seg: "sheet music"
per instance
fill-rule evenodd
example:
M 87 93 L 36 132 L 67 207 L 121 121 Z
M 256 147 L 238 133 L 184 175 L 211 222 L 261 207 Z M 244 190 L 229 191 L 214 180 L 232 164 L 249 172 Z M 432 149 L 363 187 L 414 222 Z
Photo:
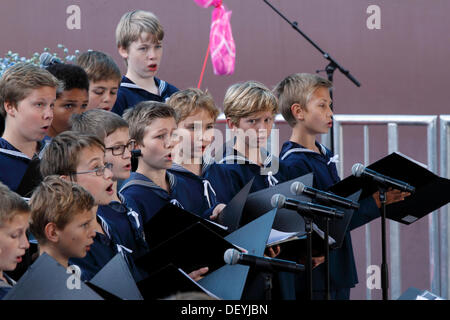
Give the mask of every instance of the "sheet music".
M 209 223 L 210 223 L 224 230 L 228 230 L 228 227 L 212 221 L 207 219 L 203 219 L 206 221 Z
M 325 237 L 325 235 L 323 231 L 314 223 L 313 224 L 313 230 L 317 233 L 318 233 L 321 238 L 324 239 Z M 335 243 L 336 243 L 335 239 L 329 235 L 328 244 L 331 245 Z
M 283 243 L 283 242 L 292 241 L 290 240 L 300 239 L 301 237 L 299 232 L 283 232 L 275 229 L 271 229 L 271 231 L 269 237 L 267 241 L 267 246 L 271 246 Z

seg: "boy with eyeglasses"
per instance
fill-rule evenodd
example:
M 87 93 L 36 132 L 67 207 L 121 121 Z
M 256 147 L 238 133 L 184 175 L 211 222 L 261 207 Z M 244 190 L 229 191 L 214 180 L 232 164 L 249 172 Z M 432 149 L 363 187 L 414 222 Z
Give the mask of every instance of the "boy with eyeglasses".
M 94 136 L 71 131 L 66 131 L 53 138 L 44 152 L 40 168 L 43 176 L 57 175 L 64 179 L 77 183 L 91 193 L 100 209 L 97 210 L 97 218 L 94 222 L 96 234 L 94 242 L 85 258 L 70 259 L 70 263 L 79 266 L 82 272 L 81 276 L 82 280 L 89 280 L 118 253 L 121 253 L 127 262 L 133 276 L 136 281 L 140 280 L 142 275 L 135 266 L 131 255 L 132 250 L 126 246 L 125 241 L 127 235 L 119 232 L 115 222 L 102 213 L 101 207 L 109 204 L 114 198 L 114 186 L 112 169 L 113 165 L 105 162 L 105 148 L 103 142 Z
M 92 134 L 105 143 L 105 161 L 112 164 L 113 197 L 111 203 L 99 207 L 99 214 L 113 222 L 122 236 L 126 246 L 133 251 L 132 257 L 136 258 L 144 254 L 148 251 L 148 246 L 145 240 L 142 217 L 136 204 L 130 199 L 126 199 L 117 192 L 117 188 L 118 182 L 129 178 L 131 169 L 131 152 L 135 147 L 135 140 L 129 138 L 129 127 L 127 122 L 115 113 L 99 109 L 91 109 L 82 114 L 72 116 L 71 121 L 72 130 L 87 134 Z

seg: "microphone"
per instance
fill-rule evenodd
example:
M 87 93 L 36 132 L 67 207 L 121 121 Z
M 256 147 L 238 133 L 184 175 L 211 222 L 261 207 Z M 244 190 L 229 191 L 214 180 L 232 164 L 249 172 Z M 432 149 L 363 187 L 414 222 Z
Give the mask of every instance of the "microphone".
M 58 57 L 54 56 L 47 52 L 43 52 L 40 56 L 39 60 L 40 62 L 40 66 L 45 68 L 50 66 L 51 65 L 56 64 L 60 64 L 62 63 L 60 59 Z
M 260 257 L 252 255 L 242 253 L 235 249 L 230 249 L 225 250 L 224 256 L 224 260 L 226 264 L 232 265 L 239 264 L 257 268 L 257 269 L 271 272 L 282 271 L 287 272 L 298 273 L 305 270 L 304 266 L 291 261 L 284 260 L 272 258 Z
M 305 186 L 303 183 L 296 181 L 291 184 L 290 190 L 292 194 L 297 195 L 304 194 L 321 201 L 332 204 L 341 206 L 346 208 L 355 209 L 359 209 L 360 204 L 349 199 L 327 192 L 310 187 Z
M 139 149 L 135 149 L 131 151 L 132 157 L 137 158 L 141 156 L 142 156 L 141 150 Z
M 285 208 L 291 210 L 295 210 L 300 213 L 324 217 L 329 218 L 337 218 L 341 219 L 344 217 L 344 213 L 340 210 L 316 204 L 310 202 L 306 202 L 300 201 L 295 199 L 287 198 L 283 195 L 279 194 L 274 194 L 271 199 L 271 203 L 272 207 L 277 208 Z
M 405 182 L 388 177 L 381 174 L 377 172 L 367 168 L 363 165 L 359 163 L 355 163 L 352 168 L 352 174 L 357 177 L 365 176 L 370 178 L 374 181 L 385 186 L 389 186 L 395 189 L 397 189 L 405 192 L 414 193 L 416 188 L 412 186 Z

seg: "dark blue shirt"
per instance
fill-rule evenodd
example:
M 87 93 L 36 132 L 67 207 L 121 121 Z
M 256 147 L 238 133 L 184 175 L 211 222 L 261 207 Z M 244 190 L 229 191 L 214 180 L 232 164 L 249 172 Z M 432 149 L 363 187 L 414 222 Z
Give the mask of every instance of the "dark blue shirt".
M 133 107 L 137 104 L 142 101 L 152 101 L 165 102 L 171 95 L 179 90 L 174 86 L 166 82 L 155 77 L 155 84 L 158 86 L 160 95 L 156 95 L 138 86 L 133 82 L 125 76 L 122 76 L 122 80 L 117 93 L 117 99 L 112 109 L 112 111 L 121 116 L 127 108 Z
M 216 193 L 210 182 L 205 178 L 201 176 L 198 176 L 192 172 L 177 164 L 173 164 L 172 168 L 167 170 L 177 176 L 181 176 L 189 185 L 189 191 L 191 202 L 195 202 L 196 204 L 194 213 L 205 219 L 209 218 L 211 215 L 213 210 L 219 202 L 217 200 Z
M 142 273 L 137 268 L 131 255 L 131 250 L 124 245 L 124 242 L 119 234 L 111 223 L 104 218 L 98 215 L 97 218 L 98 222 L 100 223 L 105 234 L 97 233 L 93 240 L 95 241 L 90 247 L 90 249 L 84 258 L 73 258 L 69 259 L 69 265 L 77 265 L 81 270 L 81 277 L 82 281 L 88 281 L 94 277 L 117 253 L 121 253 L 128 265 L 131 273 L 136 282 L 142 279 Z
M 169 182 L 170 192 L 168 192 L 157 185 L 147 177 L 137 172 L 132 172 L 129 179 L 125 180 L 120 192 L 126 200 L 131 199 L 136 205 L 140 213 L 141 213 L 144 224 L 148 223 L 155 214 L 165 205 L 169 202 L 175 205 L 177 205 L 192 213 L 196 213 L 197 201 L 191 198 L 190 191 L 190 184 L 181 176 L 176 176 L 167 170 L 166 175 Z
M 122 202 L 113 201 L 108 205 L 103 205 L 98 207 L 97 214 L 104 218 L 112 223 L 119 233 L 124 242 L 124 246 L 132 250 L 133 251 L 132 256 L 135 259 L 148 252 L 148 246 L 145 237 L 142 218 L 139 213 L 125 202 L 124 198 Z M 131 203 L 133 201 L 130 200 L 127 202 Z
M 3 275 L 6 280 L 6 282 L 5 282 L 2 280 L 0 280 L 0 300 L 1 300 L 5 297 L 15 284 L 15 281 L 14 281 L 5 274 L 3 274 Z
M 206 169 L 205 176 L 211 183 L 216 192 L 217 198 L 220 203 L 228 203 L 253 177 L 254 179 L 250 193 L 258 191 L 269 187 L 285 180 L 284 168 L 282 168 L 282 164 L 278 162 L 278 158 L 267 153 L 263 167 L 250 161 L 233 149 L 231 154 L 224 156 L 219 162 L 210 164 Z
M 26 155 L 16 148 L 3 138 L 0 138 L 0 181 L 9 187 L 13 191 L 17 191 L 28 168 L 32 160 Z M 45 144 L 38 144 L 38 147 L 42 147 L 40 153 L 35 155 L 35 158 L 40 158 L 40 155 L 42 155 L 42 151 Z

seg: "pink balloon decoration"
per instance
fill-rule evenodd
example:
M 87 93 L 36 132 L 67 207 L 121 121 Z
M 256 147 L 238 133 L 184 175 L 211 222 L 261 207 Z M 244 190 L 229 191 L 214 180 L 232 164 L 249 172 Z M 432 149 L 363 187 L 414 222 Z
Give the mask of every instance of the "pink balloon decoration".
M 229 75 L 233 74 L 235 65 L 235 56 L 236 52 L 235 43 L 232 35 L 232 31 L 230 21 L 232 11 L 227 11 L 221 0 L 193 0 L 200 6 L 206 8 L 213 5 L 215 8 L 212 13 L 212 19 L 210 35 L 210 53 L 214 71 L 214 74 L 219 75 Z

